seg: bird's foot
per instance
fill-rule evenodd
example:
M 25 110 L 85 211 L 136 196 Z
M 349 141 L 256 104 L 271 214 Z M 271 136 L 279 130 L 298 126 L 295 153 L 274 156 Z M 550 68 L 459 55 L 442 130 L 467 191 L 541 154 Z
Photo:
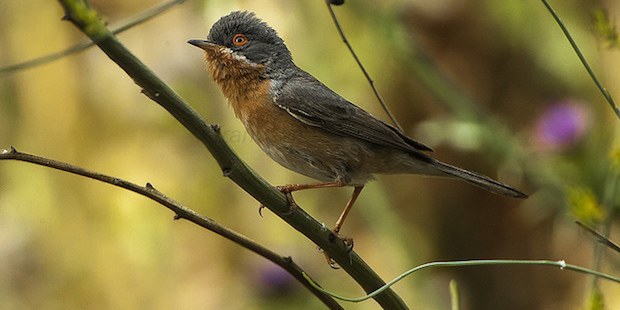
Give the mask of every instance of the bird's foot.
M 291 189 L 291 185 L 286 185 L 282 186 L 277 186 L 275 187 L 276 189 L 284 194 L 288 202 L 289 206 L 289 210 L 286 212 L 280 213 L 280 215 L 284 216 L 292 214 L 299 207 L 292 196 L 291 192 L 295 190 L 296 189 Z M 260 216 L 262 217 L 262 210 L 267 207 L 263 204 L 261 204 L 258 210 Z
M 291 214 L 299 207 L 293 198 L 290 190 L 287 189 L 282 186 L 276 186 L 275 188 L 279 191 L 283 193 L 285 196 L 289 205 L 289 211 L 285 212 L 279 214 L 285 216 Z M 262 203 L 259 207 L 258 211 L 260 216 L 262 217 L 262 210 L 267 207 L 263 204 Z
M 347 254 L 349 253 L 353 250 L 354 242 L 353 238 L 352 238 L 342 235 L 335 231 L 332 231 L 333 233 L 329 235 L 329 241 L 333 243 L 337 239 L 341 240 L 344 244 L 346 248 L 345 247 L 345 251 Z M 340 269 L 340 267 L 338 263 L 322 249 L 321 248 L 317 248 L 317 250 L 321 253 L 323 253 L 329 266 L 334 269 Z

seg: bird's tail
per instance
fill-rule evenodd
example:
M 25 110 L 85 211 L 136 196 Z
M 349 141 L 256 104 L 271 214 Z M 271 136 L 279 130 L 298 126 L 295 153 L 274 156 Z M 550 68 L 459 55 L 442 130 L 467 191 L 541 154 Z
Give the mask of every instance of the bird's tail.
M 477 186 L 489 191 L 495 193 L 518 198 L 527 198 L 528 195 L 507 185 L 494 180 L 488 177 L 472 172 L 447 164 L 439 161 L 435 161 L 433 166 L 442 172 L 458 179 L 460 179 Z

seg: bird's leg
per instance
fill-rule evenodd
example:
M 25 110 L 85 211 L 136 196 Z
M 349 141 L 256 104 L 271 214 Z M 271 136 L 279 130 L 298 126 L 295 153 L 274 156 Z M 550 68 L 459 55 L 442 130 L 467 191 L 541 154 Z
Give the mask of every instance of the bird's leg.
M 356 186 L 351 197 L 348 202 L 336 223 L 334 229 L 332 230 L 335 236 L 342 240 L 347 248 L 346 249 L 347 253 L 348 252 L 352 251 L 354 243 L 354 239 L 338 234 L 348 214 L 364 186 Z M 329 266 L 334 269 L 338 269 L 340 268 L 333 258 L 331 257 L 321 249 L 319 247 L 318 251 L 323 253 L 326 259 Z
M 332 231 L 343 240 L 349 249 L 353 249 L 353 239 L 348 237 L 340 236 L 339 232 L 346 218 L 357 198 L 361 192 L 364 186 L 356 186 L 351 197 L 337 221 L 333 230 Z
M 294 200 L 291 193 L 294 191 L 319 188 L 342 187 L 346 185 L 346 182 L 341 180 L 334 181 L 321 183 L 299 184 L 291 184 L 280 186 L 276 186 L 275 188 L 286 196 L 287 200 L 289 203 L 289 211 L 286 213 L 288 214 L 292 212 L 298 208 L 298 206 Z M 265 206 L 261 205 L 259 208 L 259 215 Z
M 295 191 L 310 189 L 321 188 L 338 187 L 342 187 L 346 185 L 346 183 L 337 179 L 336 181 L 327 182 L 323 183 L 298 184 L 289 184 L 281 186 L 276 186 L 276 188 L 283 193 L 289 193 Z
M 339 232 L 348 214 L 351 209 L 357 198 L 361 192 L 364 186 L 356 186 L 351 197 L 337 221 L 333 230 L 334 233 L 339 234 Z
M 286 197 L 289 202 L 289 212 L 291 212 L 298 208 L 298 206 L 294 200 L 292 196 L 291 192 L 296 191 L 310 189 L 321 188 L 338 187 L 342 187 L 346 185 L 346 183 L 337 179 L 336 181 L 327 182 L 323 183 L 299 184 L 291 184 L 280 186 L 276 186 L 276 189 L 283 193 Z
M 301 190 L 320 188 L 341 187 L 345 186 L 347 182 L 340 180 L 336 180 L 330 182 L 306 184 L 292 184 L 281 186 L 277 186 L 276 189 L 277 189 L 286 195 L 290 205 L 290 213 L 298 207 L 291 194 L 291 192 Z M 364 186 L 356 186 L 351 197 L 348 202 L 336 223 L 334 229 L 332 230 L 335 236 L 342 240 L 345 244 L 347 248 L 347 252 L 350 252 L 353 248 L 353 240 L 352 238 L 340 235 L 339 232 L 346 218 L 357 198 L 361 192 Z M 335 269 L 339 268 L 338 264 L 320 248 L 318 250 L 324 254 L 329 266 Z

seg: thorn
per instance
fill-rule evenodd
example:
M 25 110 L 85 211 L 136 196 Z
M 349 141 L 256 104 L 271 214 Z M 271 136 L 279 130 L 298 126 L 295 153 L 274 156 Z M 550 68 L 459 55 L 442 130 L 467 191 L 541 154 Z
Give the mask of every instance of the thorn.
M 18 151 L 12 146 L 10 147 L 11 149 L 9 154 L 16 154 Z
M 354 240 L 352 238 L 348 238 L 348 237 L 343 240 L 346 247 L 346 251 L 347 253 L 351 253 L 353 249 L 354 245 Z
M 232 169 L 230 168 L 223 168 L 222 171 L 223 171 L 223 175 L 224 177 L 228 177 L 232 172 Z
M 220 133 L 220 126 L 218 124 L 215 124 L 211 125 L 211 128 L 214 132 L 219 133 Z
M 337 270 L 341 268 L 338 264 L 333 258 L 325 256 L 327 257 L 327 262 L 330 268 Z
M 60 20 L 65 21 L 70 21 L 71 19 L 70 15 L 68 14 L 66 14 L 60 18 L 62 19 Z
M 282 259 L 288 264 L 292 263 L 292 261 L 293 261 L 291 256 L 287 256 Z
M 149 189 L 154 189 L 153 185 L 149 182 L 146 183 L 146 188 Z
M 344 4 L 344 0 L 329 0 L 330 3 L 334 5 L 340 5 Z
M 180 214 L 179 216 L 178 212 L 176 215 L 175 213 L 174 220 L 178 220 L 182 218 Z
M 263 209 L 267 207 L 266 206 L 262 204 L 261 204 L 258 209 L 258 213 L 260 217 L 263 217 L 262 212 Z

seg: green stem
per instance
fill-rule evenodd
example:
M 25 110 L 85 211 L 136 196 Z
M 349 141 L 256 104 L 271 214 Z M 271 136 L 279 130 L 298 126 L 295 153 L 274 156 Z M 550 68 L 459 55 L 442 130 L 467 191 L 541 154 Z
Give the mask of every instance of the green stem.
M 393 285 L 407 276 L 417 271 L 424 269 L 436 267 L 457 267 L 470 266 L 493 265 L 544 265 L 558 267 L 562 270 L 570 270 L 583 273 L 595 275 L 605 279 L 620 283 L 620 278 L 615 277 L 593 270 L 574 265 L 567 264 L 562 260 L 558 261 L 538 260 L 469 260 L 466 261 L 433 262 L 421 265 L 407 271 L 377 290 L 365 296 L 357 298 L 349 298 L 340 296 L 330 292 L 313 284 L 311 279 L 304 274 L 307 281 L 317 289 L 337 299 L 352 302 L 360 302 L 372 298 L 377 294 L 380 294 L 382 290 L 386 289 Z
M 567 38 L 572 47 L 587 71 L 590 76 L 603 95 L 618 118 L 620 119 L 620 109 L 616 105 L 613 100 L 613 99 L 607 90 L 602 84 L 599 80 L 594 72 L 591 68 L 575 42 L 570 34 L 570 33 L 555 11 L 546 0 L 542 0 L 543 3 L 554 18 L 560 27 L 562 31 Z

